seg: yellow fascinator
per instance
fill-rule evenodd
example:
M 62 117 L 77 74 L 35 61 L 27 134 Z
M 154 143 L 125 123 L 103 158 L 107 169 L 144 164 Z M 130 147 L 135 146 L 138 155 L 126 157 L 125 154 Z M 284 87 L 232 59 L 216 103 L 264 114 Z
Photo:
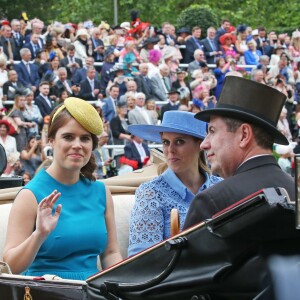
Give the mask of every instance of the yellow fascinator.
M 68 97 L 70 98 L 65 99 L 64 104 L 57 110 L 53 116 L 52 121 L 53 122 L 60 112 L 66 109 L 77 122 L 85 129 L 91 133 L 97 135 L 101 135 L 103 131 L 103 124 L 101 119 L 98 113 L 94 107 L 90 104 L 84 100 L 78 98 L 72 97 Z

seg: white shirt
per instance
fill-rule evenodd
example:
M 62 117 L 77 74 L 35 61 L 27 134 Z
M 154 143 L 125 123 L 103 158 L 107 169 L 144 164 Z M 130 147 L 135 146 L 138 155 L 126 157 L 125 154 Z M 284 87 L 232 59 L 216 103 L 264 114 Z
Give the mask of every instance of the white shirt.
M 6 138 L 5 143 L 3 140 L 1 136 L 0 137 L 0 143 L 4 148 L 6 152 L 7 157 L 12 153 L 17 152 L 16 141 L 17 140 L 13 137 L 9 135 Z
M 147 156 L 145 150 L 142 145 L 142 143 L 137 143 L 137 142 L 133 140 L 133 142 L 135 145 L 138 151 L 141 158 L 142 163 Z
M 40 95 L 46 102 L 49 106 L 50 107 L 52 108 L 52 104 L 48 97 L 43 95 L 40 93 Z

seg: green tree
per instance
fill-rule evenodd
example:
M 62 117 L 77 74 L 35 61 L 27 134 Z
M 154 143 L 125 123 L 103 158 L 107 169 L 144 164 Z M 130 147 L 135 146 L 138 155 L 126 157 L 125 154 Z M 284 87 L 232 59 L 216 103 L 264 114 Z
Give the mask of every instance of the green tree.
M 180 14 L 178 18 L 177 23 L 178 28 L 184 27 L 188 27 L 191 29 L 195 26 L 199 26 L 202 30 L 202 35 L 206 37 L 206 33 L 207 29 L 211 26 L 215 26 L 215 28 L 218 24 L 218 20 L 216 14 L 211 10 L 209 6 L 205 5 L 200 5 L 194 4 L 196 5 L 192 5 L 186 9 Z

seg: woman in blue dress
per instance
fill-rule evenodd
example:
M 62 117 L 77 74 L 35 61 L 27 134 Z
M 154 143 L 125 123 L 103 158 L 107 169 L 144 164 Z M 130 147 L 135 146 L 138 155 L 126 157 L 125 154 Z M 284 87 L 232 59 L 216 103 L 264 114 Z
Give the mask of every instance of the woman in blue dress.
M 92 151 L 97 145 L 97 135 L 102 134 L 103 126 L 99 115 L 92 105 L 78 98 L 67 98 L 63 104 L 59 106 L 52 112 L 48 135 L 49 141 L 53 149 L 53 162 L 47 169 L 43 169 L 20 191 L 15 200 L 10 213 L 6 243 L 3 258 L 9 265 L 13 273 L 17 274 L 22 272 L 26 275 L 39 276 L 46 274 L 53 274 L 62 278 L 84 280 L 97 272 L 97 258 L 100 253 L 101 263 L 104 268 L 113 265 L 122 259 L 117 242 L 112 200 L 111 194 L 102 182 L 96 181 L 93 175 L 96 166 Z
M 163 144 L 163 152 L 166 160 L 166 164 L 160 166 L 162 174 L 148 182 L 141 184 L 135 194 L 135 203 L 131 213 L 128 255 L 133 255 L 169 237 L 170 237 L 170 215 L 173 208 L 177 209 L 179 213 L 181 229 L 182 229 L 189 207 L 196 194 L 216 183 L 222 180 L 222 178 L 211 175 L 205 163 L 204 152 L 200 149 L 200 145 L 206 135 L 206 123 L 195 119 L 193 113 L 181 111 L 166 111 L 161 125 L 131 125 L 127 128 L 131 133 L 146 140 Z

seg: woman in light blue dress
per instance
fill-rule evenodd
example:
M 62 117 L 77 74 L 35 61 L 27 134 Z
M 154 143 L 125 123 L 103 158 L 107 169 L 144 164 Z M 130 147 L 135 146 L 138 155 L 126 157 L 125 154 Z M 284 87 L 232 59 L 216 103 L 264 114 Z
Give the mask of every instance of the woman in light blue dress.
M 165 165 L 161 166 L 161 175 L 151 180 L 140 185 L 135 194 L 135 203 L 131 213 L 128 255 L 133 255 L 169 237 L 171 224 L 170 217 L 171 211 L 174 207 L 178 210 L 180 218 L 180 225 L 182 229 L 189 207 L 196 194 L 216 183 L 223 180 L 219 177 L 211 175 L 205 163 L 204 154 L 200 149 L 200 145 L 206 134 L 206 123 L 195 119 L 193 113 L 180 111 L 167 111 L 164 116 L 161 126 L 153 125 L 132 125 L 127 128 L 131 133 L 146 140 L 163 144 L 163 150 L 166 161 Z
M 97 258 L 100 253 L 101 263 L 104 268 L 113 265 L 122 259 L 117 242 L 111 194 L 102 182 L 95 181 L 93 174 L 96 166 L 92 151 L 97 145 L 97 136 L 102 133 L 103 125 L 99 115 L 92 105 L 83 100 L 76 98 L 67 98 L 63 104 L 59 106 L 52 112 L 48 135 L 49 141 L 53 149 L 53 162 L 47 169 L 43 169 L 20 191 L 15 200 L 10 213 L 7 235 L 3 258 L 9 265 L 14 274 L 22 273 L 26 275 L 39 276 L 46 274 L 52 274 L 67 279 L 73 279 L 84 280 L 97 272 Z

